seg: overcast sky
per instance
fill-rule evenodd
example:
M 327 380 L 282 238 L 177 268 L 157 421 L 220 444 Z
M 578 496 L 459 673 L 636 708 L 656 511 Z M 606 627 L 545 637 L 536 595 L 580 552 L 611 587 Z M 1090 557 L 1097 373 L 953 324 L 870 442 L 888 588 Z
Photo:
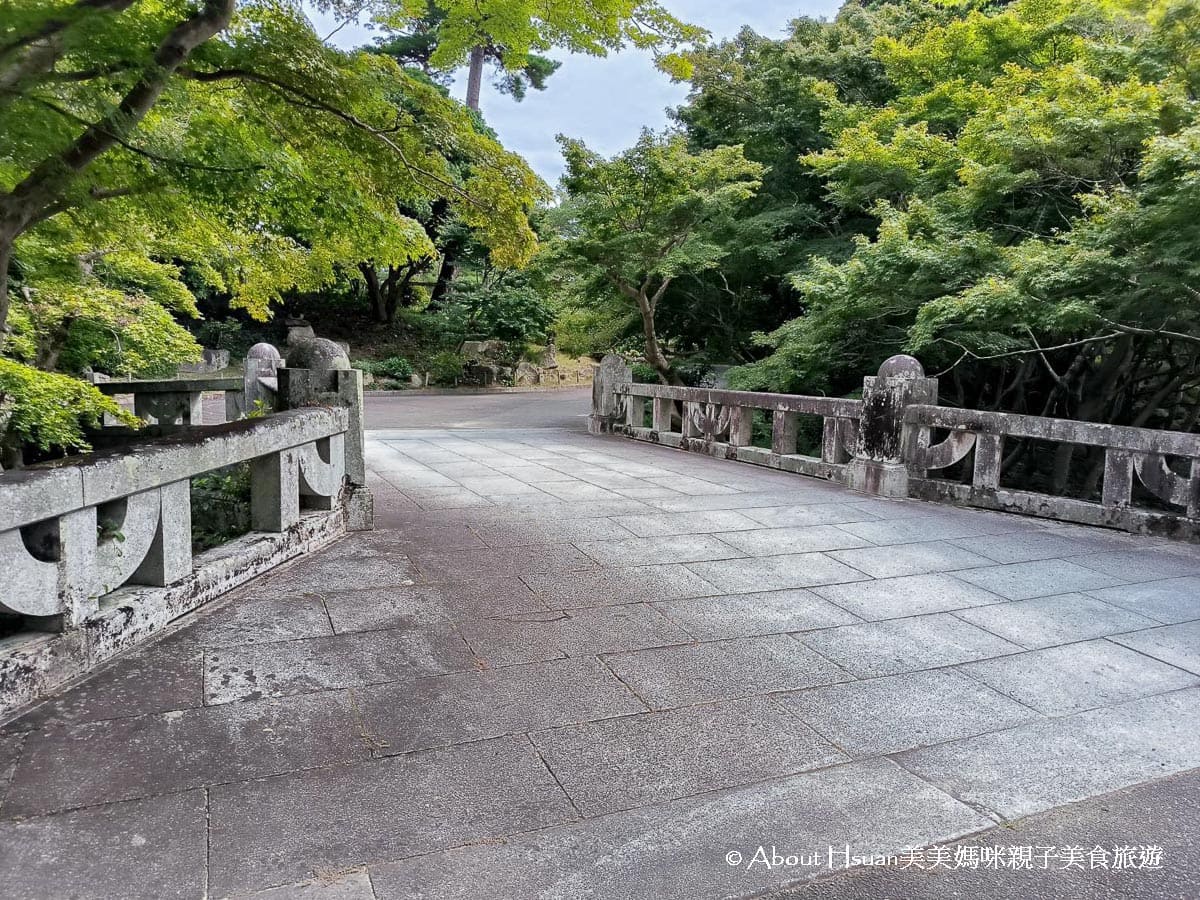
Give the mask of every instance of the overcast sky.
M 508 148 L 522 154 L 539 174 L 555 185 L 563 167 L 555 136 L 560 133 L 583 139 L 590 148 L 609 156 L 632 144 L 643 127 L 661 129 L 667 122 L 666 109 L 679 104 L 687 93 L 686 85 L 674 84 L 654 67 L 650 54 L 629 49 L 602 59 L 552 52 L 564 65 L 548 80 L 545 92 L 531 91 L 522 103 L 498 94 L 486 83 L 481 103 L 483 114 Z M 664 0 L 664 5 L 680 18 L 707 28 L 716 39 L 734 36 L 744 24 L 769 37 L 782 34 L 790 20 L 801 15 L 832 17 L 841 0 Z M 331 38 L 332 43 L 345 48 L 372 42 L 373 33 L 357 25 L 347 25 Z M 339 23 L 319 14 L 312 14 L 319 33 L 328 35 Z M 461 98 L 465 93 L 464 79 L 458 79 L 454 93 Z

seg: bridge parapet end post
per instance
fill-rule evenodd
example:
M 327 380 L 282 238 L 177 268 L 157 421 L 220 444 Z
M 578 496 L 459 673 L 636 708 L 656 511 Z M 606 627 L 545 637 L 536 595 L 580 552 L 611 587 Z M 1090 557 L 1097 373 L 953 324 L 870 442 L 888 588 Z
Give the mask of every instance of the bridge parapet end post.
M 366 482 L 363 378 L 361 372 L 351 368 L 344 349 L 333 341 L 316 338 L 303 341 L 290 348 L 285 365 L 276 371 L 276 398 L 281 409 L 296 409 L 311 406 L 341 406 L 349 412 L 349 423 L 344 442 L 344 475 L 346 486 L 347 527 L 353 531 L 371 530 L 373 526 L 373 498 Z
M 898 355 L 885 361 L 876 376 L 864 378 L 861 422 L 848 471 L 848 486 L 853 490 L 885 497 L 902 498 L 909 496 L 909 477 L 908 460 L 914 451 L 928 443 L 928 428 L 905 423 L 905 408 L 914 404 L 936 405 L 938 396 L 938 380 L 927 377 L 919 361 L 910 356 Z
M 616 392 L 618 386 L 630 383 L 632 379 L 632 369 L 622 356 L 614 354 L 606 355 L 597 368 L 593 380 L 592 410 L 589 420 L 589 432 L 593 434 L 601 434 L 613 432 L 624 424 L 626 404 L 625 398 Z

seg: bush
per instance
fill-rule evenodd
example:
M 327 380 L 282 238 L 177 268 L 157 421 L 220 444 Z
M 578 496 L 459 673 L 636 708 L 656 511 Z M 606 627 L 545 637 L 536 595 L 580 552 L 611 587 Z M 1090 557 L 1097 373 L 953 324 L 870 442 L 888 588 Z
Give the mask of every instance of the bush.
M 643 362 L 637 362 L 632 365 L 631 369 L 633 382 L 641 384 L 656 384 L 660 382 L 657 370 L 648 364 Z
M 452 385 L 462 378 L 466 360 L 461 354 L 453 351 L 442 351 L 431 357 L 428 368 L 431 378 L 435 383 Z
M 106 413 L 119 419 L 125 425 L 136 426 L 140 421 L 90 384 L 69 376 L 46 372 L 0 357 L 0 409 L 11 406 L 11 415 L 6 428 L 0 435 L 0 447 L 16 450 L 25 444 L 44 450 L 88 450 L 90 446 L 84 435 L 84 427 L 98 427 Z
M 407 380 L 413 373 L 413 367 L 407 359 L 401 356 L 393 356 L 377 361 L 372 364 L 371 373 L 376 376 L 391 378 L 397 380 Z

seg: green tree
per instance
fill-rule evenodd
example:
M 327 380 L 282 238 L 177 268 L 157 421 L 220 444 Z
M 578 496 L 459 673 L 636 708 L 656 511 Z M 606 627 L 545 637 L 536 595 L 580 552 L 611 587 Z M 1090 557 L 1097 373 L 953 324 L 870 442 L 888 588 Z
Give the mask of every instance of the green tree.
M 657 136 L 647 131 L 632 148 L 606 161 L 579 142 L 560 138 L 566 163 L 563 204 L 556 212 L 558 235 L 550 257 L 578 275 L 577 289 L 587 297 L 610 301 L 614 294 L 635 305 L 642 324 L 645 359 L 666 383 L 680 383 L 657 333 L 655 316 L 659 302 L 676 279 L 685 274 L 702 272 L 718 266 L 730 250 L 718 238 L 741 203 L 751 197 L 760 185 L 764 167 L 745 158 L 742 146 L 720 147 L 691 154 L 682 135 Z

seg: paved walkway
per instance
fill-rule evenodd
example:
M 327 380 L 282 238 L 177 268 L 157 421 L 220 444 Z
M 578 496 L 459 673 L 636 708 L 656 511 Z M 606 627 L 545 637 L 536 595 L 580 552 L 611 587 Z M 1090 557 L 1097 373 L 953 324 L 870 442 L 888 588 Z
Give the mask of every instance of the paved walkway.
M 375 431 L 369 450 L 379 527 L 257 581 L 170 635 L 0 730 L 0 897 L 254 897 L 329 900 L 747 897 L 827 873 L 828 847 L 872 854 L 949 842 L 1065 804 L 1200 766 L 1200 553 L 1193 547 L 933 505 L 869 499 L 818 481 L 563 429 Z M 1123 872 L 1115 896 L 1168 897 L 1175 883 L 1152 871 Z M 827 896 L 888 897 L 887 888 L 839 878 Z M 784 856 L 819 853 L 812 864 L 750 865 L 759 846 Z M 1063 872 L 1050 895 L 1070 897 L 1095 874 Z M 1162 836 L 1140 831 L 1123 842 L 1156 845 Z

